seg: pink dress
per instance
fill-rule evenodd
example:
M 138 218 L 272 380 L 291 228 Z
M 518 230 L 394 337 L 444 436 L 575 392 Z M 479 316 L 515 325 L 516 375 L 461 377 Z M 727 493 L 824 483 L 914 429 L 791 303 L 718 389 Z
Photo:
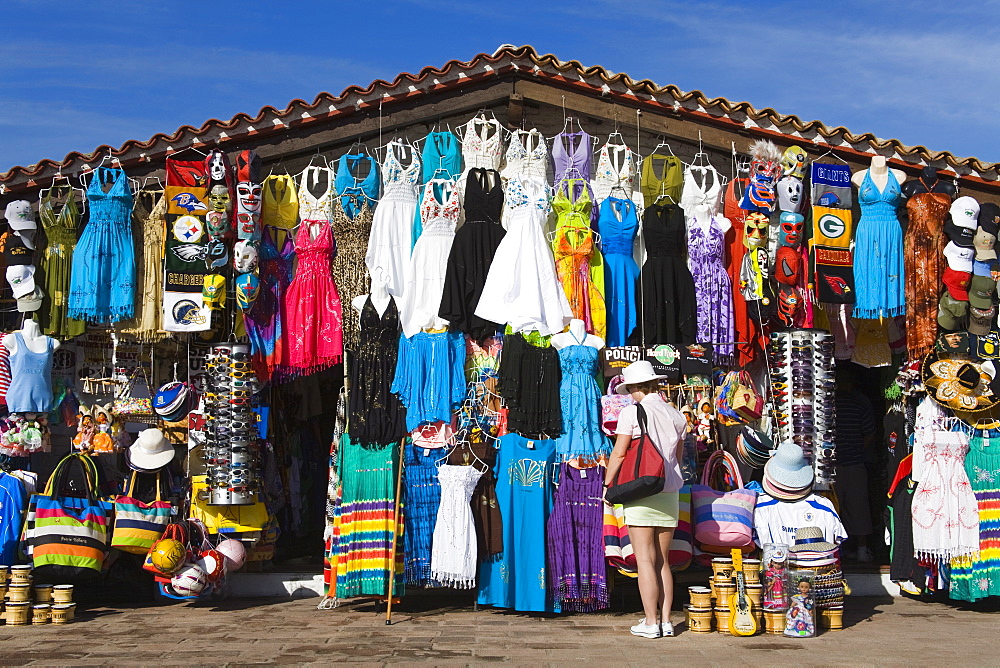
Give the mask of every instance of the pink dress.
M 331 262 L 334 245 L 329 220 L 303 220 L 295 242 L 298 262 L 295 275 L 285 294 L 288 323 L 286 332 L 289 338 L 289 362 L 293 367 L 317 370 L 339 363 L 342 358 L 342 310 L 339 295 L 331 274 Z M 310 232 L 318 227 L 315 239 Z

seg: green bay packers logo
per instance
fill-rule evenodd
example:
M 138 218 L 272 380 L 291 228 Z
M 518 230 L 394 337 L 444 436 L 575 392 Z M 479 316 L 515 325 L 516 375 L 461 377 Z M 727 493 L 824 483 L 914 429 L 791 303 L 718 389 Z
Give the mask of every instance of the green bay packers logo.
M 818 221 L 818 228 L 825 237 L 832 239 L 836 239 L 842 236 L 846 231 L 846 225 L 843 220 L 836 216 L 831 214 L 823 214 Z

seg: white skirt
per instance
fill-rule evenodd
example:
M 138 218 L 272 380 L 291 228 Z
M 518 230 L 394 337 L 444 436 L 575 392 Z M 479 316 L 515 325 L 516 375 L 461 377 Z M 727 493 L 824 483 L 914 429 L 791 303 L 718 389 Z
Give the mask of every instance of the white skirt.
M 411 258 L 413 221 L 416 209 L 416 199 L 412 198 L 388 196 L 381 199 L 375 210 L 365 260 L 370 276 L 375 280 L 381 280 L 386 283 L 388 292 L 398 299 L 403 297 Z
M 447 264 L 454 236 L 454 227 L 449 233 L 436 229 L 429 230 L 425 223 L 424 230 L 414 246 L 404 290 L 400 317 L 403 334 L 407 337 L 412 337 L 424 328 L 440 329 L 448 326 L 448 321 L 439 317 L 440 306 L 443 293 Z

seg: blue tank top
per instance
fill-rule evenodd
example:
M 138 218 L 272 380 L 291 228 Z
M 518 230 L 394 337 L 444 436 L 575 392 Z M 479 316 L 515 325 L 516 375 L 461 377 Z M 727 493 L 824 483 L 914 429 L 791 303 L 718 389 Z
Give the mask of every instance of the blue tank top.
M 9 357 L 11 379 L 6 398 L 8 411 L 12 413 L 21 413 L 25 412 L 46 413 L 50 411 L 53 401 L 51 376 L 53 356 L 53 340 L 47 336 L 46 350 L 40 353 L 34 352 L 29 349 L 20 331 L 14 332 L 16 343 L 16 351 L 11 353 Z

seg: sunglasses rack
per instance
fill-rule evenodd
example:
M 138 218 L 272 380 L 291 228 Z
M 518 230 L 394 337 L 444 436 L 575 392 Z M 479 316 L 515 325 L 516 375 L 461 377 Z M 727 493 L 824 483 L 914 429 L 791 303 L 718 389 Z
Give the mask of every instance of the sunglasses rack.
M 814 489 L 826 489 L 835 479 L 835 380 L 834 341 L 832 335 L 825 331 L 801 329 L 772 333 L 767 355 L 772 388 L 772 415 L 779 441 L 791 441 L 800 446 L 813 465 L 815 476 Z
M 254 396 L 259 387 L 249 363 L 250 355 L 248 346 L 240 344 L 221 344 L 213 347 L 207 359 L 207 390 L 205 398 L 205 411 L 207 419 L 205 428 L 206 440 L 202 450 L 207 465 L 207 480 L 211 490 L 210 505 L 249 505 L 256 502 L 257 478 L 259 448 Z

